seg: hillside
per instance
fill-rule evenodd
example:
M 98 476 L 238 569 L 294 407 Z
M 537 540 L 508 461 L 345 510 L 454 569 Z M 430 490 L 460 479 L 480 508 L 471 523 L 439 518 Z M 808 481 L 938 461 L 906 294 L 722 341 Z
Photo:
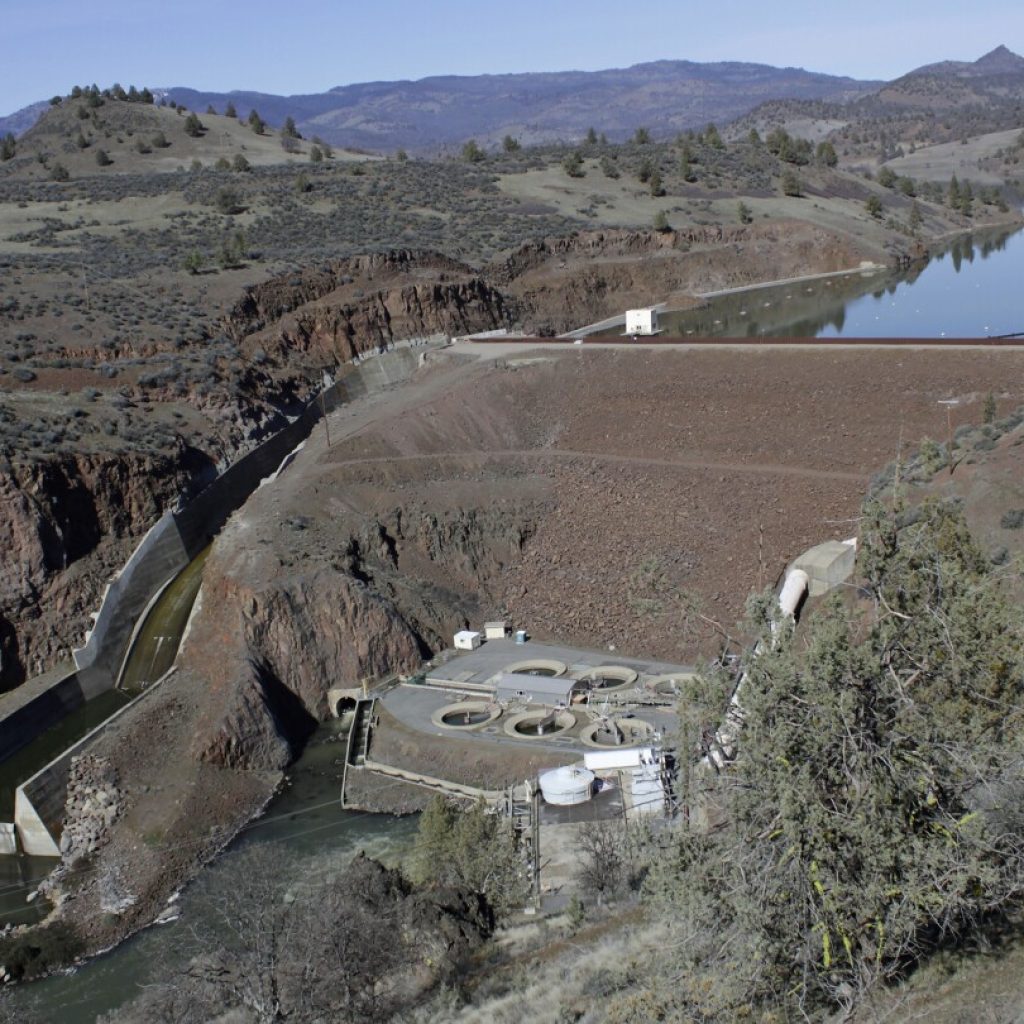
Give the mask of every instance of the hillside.
M 188 111 L 173 107 L 100 98 L 100 105 L 93 105 L 86 94 L 48 108 L 35 124 L 18 139 L 15 157 L 0 164 L 0 177 L 52 180 L 56 164 L 62 166 L 72 178 L 94 175 L 172 173 L 201 166 L 213 168 L 219 160 L 233 164 L 241 159 L 250 167 L 286 164 L 309 165 L 315 143 L 303 138 L 293 138 L 266 126 L 259 133 L 245 120 L 199 112 L 197 125 L 190 121 Z M 368 158 L 321 144 L 317 147 L 329 160 L 364 160 Z
M 591 125 L 612 139 L 623 139 L 645 124 L 657 137 L 737 117 L 765 98 L 848 100 L 869 92 L 880 84 L 789 68 L 733 62 L 703 64 L 686 61 L 662 61 L 603 71 L 431 77 L 416 81 L 366 83 L 335 88 L 326 93 L 285 97 L 255 92 L 214 93 L 182 88 L 167 89 L 166 98 L 202 111 L 210 104 L 222 111 L 230 100 L 243 116 L 253 107 L 274 126 L 293 116 L 303 134 L 318 134 L 333 144 L 388 152 L 400 147 L 419 152 L 460 144 L 472 136 L 483 144 L 497 144 L 506 133 L 520 138 L 523 143 L 579 139 Z
M 1024 128 L 1024 58 L 1001 45 L 973 62 L 949 61 L 923 66 L 851 102 L 772 98 L 729 126 L 728 137 L 740 138 L 753 128 L 764 134 L 778 127 L 815 141 L 826 139 L 832 141 L 842 161 L 855 166 L 867 160 L 898 158 L 922 146 L 958 142 L 982 135 Z

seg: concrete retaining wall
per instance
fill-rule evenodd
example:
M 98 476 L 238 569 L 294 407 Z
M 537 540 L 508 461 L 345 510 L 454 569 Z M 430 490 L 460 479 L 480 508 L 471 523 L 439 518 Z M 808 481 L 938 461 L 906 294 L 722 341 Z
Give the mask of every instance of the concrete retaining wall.
M 148 533 L 107 590 L 93 628 L 84 647 L 73 652 L 80 684 L 87 700 L 115 685 L 137 622 L 154 595 L 176 575 L 202 550 L 250 495 L 312 431 L 324 413 L 410 377 L 419 363 L 419 351 L 413 347 L 405 347 L 341 368 L 337 382 L 305 407 L 297 418 L 229 466 L 182 509 L 165 513 Z
M 144 700 L 176 671 L 174 666 L 141 694 L 118 711 L 17 788 L 15 795 L 14 827 L 23 853 L 33 856 L 56 857 L 60 855 L 59 843 L 64 821 L 67 788 L 72 758 L 80 753 L 114 721 L 138 703 Z
M 34 739 L 52 725 L 85 703 L 87 698 L 73 665 L 68 665 L 64 669 L 41 676 L 27 682 L 4 698 L 3 716 L 0 720 L 0 761 L 4 761 Z
M 72 652 L 81 686 L 88 699 L 114 686 L 136 622 L 154 593 L 188 564 L 191 556 L 182 538 L 173 512 L 166 512 L 148 532 L 115 578 L 106 588 L 99 613 L 83 647 Z
M 191 561 L 249 496 L 311 432 L 326 411 L 409 379 L 419 365 L 423 342 L 401 344 L 391 351 L 340 368 L 337 383 L 307 405 L 296 419 L 232 464 L 181 510 L 165 513 L 145 536 L 123 568 L 106 589 L 99 613 L 83 647 L 73 652 L 75 663 L 31 680 L 0 701 L 0 762 L 84 703 L 115 685 L 138 621 L 156 594 Z M 105 728 L 100 726 L 16 791 L 15 823 L 25 852 L 45 856 L 58 855 L 56 841 L 63 816 L 70 757 Z M 120 716 L 134 701 L 115 714 Z

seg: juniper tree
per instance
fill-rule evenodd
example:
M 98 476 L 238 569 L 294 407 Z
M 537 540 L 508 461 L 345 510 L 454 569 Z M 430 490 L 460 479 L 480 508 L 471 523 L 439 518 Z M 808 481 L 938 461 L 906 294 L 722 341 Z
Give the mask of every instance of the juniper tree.
M 523 863 L 516 849 L 508 820 L 487 809 L 482 802 L 466 810 L 440 796 L 433 799 L 421 816 L 412 856 L 411 877 L 418 883 L 466 888 L 484 897 L 499 918 L 523 905 L 530 894 Z
M 585 176 L 584 164 L 582 154 L 577 150 L 573 150 L 563 159 L 562 166 L 568 176 L 575 178 L 580 178 Z
M 835 167 L 839 161 L 832 142 L 826 140 L 819 143 L 816 149 L 815 154 L 816 161 L 820 164 L 827 167 Z
M 1000 574 L 972 541 L 958 507 L 932 502 L 915 511 L 866 508 L 858 567 L 863 597 L 856 603 L 832 598 L 799 635 L 790 624 L 772 631 L 769 599 L 754 603 L 749 627 L 761 654 L 749 660 L 740 698 L 743 711 L 736 761 L 713 782 L 718 828 L 679 830 L 657 875 L 657 891 L 677 927 L 680 987 L 672 994 L 673 1011 L 686 1019 L 727 1020 L 771 1014 L 788 1020 L 854 1001 L 877 980 L 894 976 L 940 942 L 954 942 L 989 925 L 1019 898 L 1024 884 L 1024 780 L 1019 745 L 1024 667 L 1024 630 Z M 703 684 L 722 712 L 730 687 L 713 673 Z
M 792 197 L 799 197 L 802 193 L 802 187 L 800 179 L 792 170 L 786 170 L 783 174 L 780 180 L 780 185 L 784 195 Z
M 462 159 L 467 162 L 471 163 L 475 163 L 483 161 L 486 155 L 475 140 L 471 139 L 462 146 Z

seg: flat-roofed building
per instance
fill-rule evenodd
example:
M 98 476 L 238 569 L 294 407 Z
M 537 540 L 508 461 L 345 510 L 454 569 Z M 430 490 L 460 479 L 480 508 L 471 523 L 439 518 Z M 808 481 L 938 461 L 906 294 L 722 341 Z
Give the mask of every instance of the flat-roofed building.
M 625 318 L 625 333 L 628 335 L 649 336 L 659 332 L 658 312 L 656 308 L 651 307 L 649 308 L 631 309 L 626 311 Z
M 501 673 L 497 678 L 494 696 L 497 701 L 513 702 L 520 701 L 545 707 L 565 707 L 569 706 L 575 693 L 585 692 L 587 688 L 586 684 L 576 679 L 566 676 L 556 677 L 523 673 Z

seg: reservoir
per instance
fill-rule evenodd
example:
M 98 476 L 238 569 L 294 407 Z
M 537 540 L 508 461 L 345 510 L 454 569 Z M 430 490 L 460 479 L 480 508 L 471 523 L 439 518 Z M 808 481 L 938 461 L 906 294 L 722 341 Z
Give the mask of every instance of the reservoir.
M 707 296 L 707 304 L 697 309 L 663 312 L 659 318 L 663 336 L 870 338 L 982 338 L 1024 333 L 1024 313 L 1019 300 L 1020 281 L 1024 279 L 1024 231 L 1018 230 L 963 236 L 938 251 L 927 261 L 903 271 L 878 270 L 809 279 Z M 621 325 L 598 333 L 602 336 L 622 335 Z

